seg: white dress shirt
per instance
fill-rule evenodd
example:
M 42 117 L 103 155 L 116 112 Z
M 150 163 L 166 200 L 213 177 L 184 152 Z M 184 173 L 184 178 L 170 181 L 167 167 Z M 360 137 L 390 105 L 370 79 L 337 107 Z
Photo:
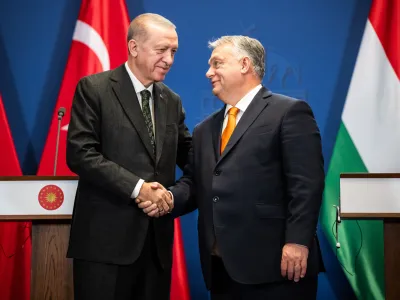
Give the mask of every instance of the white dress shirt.
M 155 134 L 155 130 L 154 109 L 153 87 L 153 83 L 147 88 L 138 80 L 130 69 L 127 63 L 126 61 L 125 66 L 133 85 L 141 108 L 142 108 L 142 97 L 140 93 L 141 92 L 146 89 L 150 92 L 151 96 L 149 102 L 150 110 L 153 126 L 154 136 Z M 134 189 L 132 193 L 131 198 L 136 198 L 139 194 L 141 188 L 144 182 L 144 180 L 140 178 Z M 133 97 L 132 96 L 132 101 L 134 101 Z
M 235 107 L 239 109 L 239 111 L 236 117 L 236 125 L 237 125 L 241 118 L 243 114 L 246 110 L 256 95 L 262 87 L 262 86 L 263 85 L 259 84 L 245 95 L 236 105 Z M 231 107 L 232 109 L 232 105 L 227 104 L 225 111 L 224 118 L 223 127 L 221 133 L 224 131 L 227 125 L 228 118 L 227 117 L 228 112 Z

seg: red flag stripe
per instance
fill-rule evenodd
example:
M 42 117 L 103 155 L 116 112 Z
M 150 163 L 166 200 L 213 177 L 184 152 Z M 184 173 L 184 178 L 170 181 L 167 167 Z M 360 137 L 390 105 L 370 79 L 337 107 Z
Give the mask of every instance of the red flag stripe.
M 2 300 L 11 300 L 15 299 L 22 300 L 26 300 L 30 299 L 30 277 L 31 249 L 30 232 L 31 222 L 0 222 L 0 295 Z M 0 95 L 0 143 L 1 147 L 0 166 L 0 176 L 21 176 L 22 174 L 14 144 L 2 100 Z
M 1 151 L 2 153 L 0 157 L 0 176 L 18 176 L 22 175 L 17 155 L 14 148 L 14 144 L 11 133 L 9 127 L 8 122 L 2 100 L 1 95 L 0 98 L 0 139 Z
M 374 0 L 372 4 L 369 16 L 369 19 L 375 31 L 394 70 L 399 80 L 400 78 L 400 5 L 400 1 L 396 0 Z
M 188 279 L 186 263 L 183 240 L 181 229 L 180 219 L 175 219 L 174 224 L 174 237 L 173 260 L 173 266 L 172 271 L 171 286 L 170 299 L 190 300 L 190 296 Z

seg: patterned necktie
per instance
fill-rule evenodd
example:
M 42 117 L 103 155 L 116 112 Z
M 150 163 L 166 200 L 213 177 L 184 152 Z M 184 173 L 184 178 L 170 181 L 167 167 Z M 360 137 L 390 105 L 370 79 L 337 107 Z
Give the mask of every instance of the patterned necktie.
M 222 134 L 221 139 L 221 143 L 220 154 L 222 154 L 234 130 L 236 126 L 236 119 L 237 115 L 240 110 L 239 109 L 235 107 L 231 107 L 228 112 L 228 119 L 227 124 Z
M 145 121 L 146 126 L 149 134 L 151 143 L 153 150 L 153 154 L 155 157 L 156 153 L 156 147 L 154 133 L 153 126 L 150 109 L 150 105 L 149 101 L 151 96 L 150 91 L 149 91 L 145 89 L 146 90 L 144 90 L 140 92 L 142 99 L 142 111 Z

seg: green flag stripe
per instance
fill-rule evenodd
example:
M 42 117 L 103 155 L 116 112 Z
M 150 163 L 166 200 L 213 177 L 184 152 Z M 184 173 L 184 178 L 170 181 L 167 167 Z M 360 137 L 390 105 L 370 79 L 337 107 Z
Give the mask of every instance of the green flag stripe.
M 321 225 L 330 244 L 337 254 L 337 257 L 358 299 L 375 300 L 384 299 L 384 260 L 383 237 L 383 222 L 378 220 L 342 220 L 339 226 L 339 242 L 342 244 L 340 249 L 336 250 L 336 242 L 334 234 L 335 210 L 333 206 L 339 204 L 339 183 L 340 173 L 351 172 L 368 172 L 344 124 L 341 123 L 326 179 L 326 185 L 324 193 L 324 198 L 321 210 Z

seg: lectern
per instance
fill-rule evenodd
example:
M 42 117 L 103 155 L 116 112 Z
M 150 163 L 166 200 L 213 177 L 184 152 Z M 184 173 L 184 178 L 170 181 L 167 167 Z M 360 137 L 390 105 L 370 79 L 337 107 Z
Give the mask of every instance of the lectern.
M 384 257 L 385 279 L 385 290 L 386 300 L 395 300 L 400 299 L 400 285 L 399 281 L 400 259 L 400 173 L 348 173 L 340 175 L 340 214 L 341 218 L 358 219 L 382 219 L 384 223 Z
M 0 221 L 20 220 L 32 221 L 32 254 L 31 277 L 31 300 L 62 299 L 73 299 L 72 270 L 72 262 L 65 257 L 68 244 L 69 231 L 74 199 L 78 181 L 78 177 L 72 176 L 52 176 L 48 177 L 38 176 L 20 176 L 18 177 L 0 177 Z

